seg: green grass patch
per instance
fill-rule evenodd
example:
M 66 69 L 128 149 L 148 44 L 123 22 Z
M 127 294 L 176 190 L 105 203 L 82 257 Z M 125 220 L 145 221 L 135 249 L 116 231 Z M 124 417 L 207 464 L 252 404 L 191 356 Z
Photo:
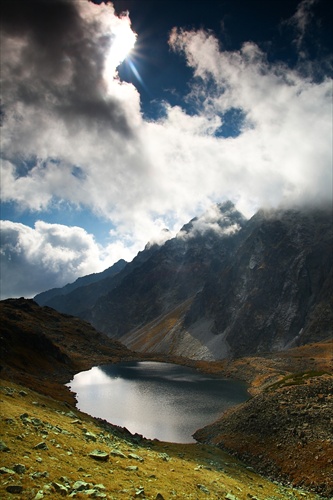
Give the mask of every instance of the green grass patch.
M 312 371 L 300 372 L 287 375 L 280 380 L 267 387 L 265 390 L 267 392 L 273 391 L 280 388 L 297 385 L 301 385 L 305 383 L 309 379 L 315 377 L 319 377 L 325 375 L 332 375 L 325 371 L 320 371 L 310 370 Z

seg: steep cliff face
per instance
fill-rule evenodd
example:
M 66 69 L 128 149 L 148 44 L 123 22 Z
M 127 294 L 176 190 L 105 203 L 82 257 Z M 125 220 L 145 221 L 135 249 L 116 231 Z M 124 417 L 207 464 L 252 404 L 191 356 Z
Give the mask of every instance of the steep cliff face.
M 244 231 L 243 239 L 229 262 L 221 262 L 210 276 L 201 292 L 197 296 L 184 320 L 184 327 L 192 329 L 201 321 L 203 316 L 212 320 L 211 330 L 216 336 L 215 346 L 227 343 L 233 355 L 239 356 L 253 354 L 257 352 L 281 350 L 288 346 L 325 338 L 332 333 L 332 322 L 333 316 L 332 305 L 329 299 L 332 295 L 332 222 L 331 215 L 324 211 L 300 212 L 296 211 L 262 212 L 253 217 Z
M 177 236 L 158 247 L 147 248 L 113 277 L 77 290 L 67 295 L 65 311 L 86 318 L 96 328 L 110 336 L 117 338 L 134 350 L 184 356 L 197 359 L 221 359 L 232 356 L 244 356 L 267 351 L 278 351 L 288 347 L 324 339 L 332 335 L 333 315 L 332 297 L 333 293 L 333 243 L 332 214 L 330 210 L 282 210 L 260 211 L 248 221 L 229 202 L 216 207 L 185 225 Z M 47 304 L 56 307 L 54 300 Z M 86 293 L 90 300 L 84 299 Z
M 202 289 L 215 259 L 224 259 L 233 252 L 236 241 L 235 235 L 239 233 L 247 220 L 237 211 L 231 202 L 218 206 L 200 218 L 196 218 L 184 226 L 176 238 L 168 241 L 140 266 L 125 277 L 119 285 L 97 301 L 86 317 L 96 328 L 114 337 L 119 337 L 133 330 L 142 327 L 162 316 L 167 315 L 175 309 L 183 309 L 180 305 L 186 303 L 188 307 L 196 294 Z

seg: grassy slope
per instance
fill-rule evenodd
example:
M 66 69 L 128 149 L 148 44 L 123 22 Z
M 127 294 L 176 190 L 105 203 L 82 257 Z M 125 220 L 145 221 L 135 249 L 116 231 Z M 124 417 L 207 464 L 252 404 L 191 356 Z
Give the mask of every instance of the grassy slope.
M 80 480 L 93 484 L 104 484 L 107 499 L 158 498 L 158 493 L 165 499 L 173 498 L 186 499 L 216 499 L 235 498 L 242 500 L 253 498 L 262 500 L 305 499 L 304 493 L 272 483 L 247 468 L 236 459 L 216 448 L 209 446 L 193 444 L 186 445 L 165 443 L 145 440 L 128 434 L 124 431 L 73 409 L 69 405 L 6 381 L 0 393 L 2 416 L 2 439 L 10 450 L 2 453 L 2 466 L 12 469 L 17 463 L 26 467 L 25 474 L 1 474 L 0 498 L 14 498 L 5 490 L 10 485 L 23 485 L 22 495 L 15 495 L 15 498 L 32 499 L 42 489 L 46 498 L 61 498 L 61 494 L 56 492 L 54 482 L 65 486 L 68 478 L 70 494 L 74 482 Z M 95 448 L 110 454 L 107 462 L 99 462 L 88 456 Z M 122 452 L 127 458 L 113 456 L 109 453 L 115 449 Z M 46 442 L 47 450 L 33 449 L 39 442 Z M 96 442 L 86 438 L 87 432 L 95 436 Z M 142 461 L 127 457 L 131 453 L 137 455 Z M 317 498 L 314 494 L 307 493 L 305 498 L 312 499 Z M 78 493 L 76 498 L 88 498 L 84 493 Z M 26 413 L 30 422 L 19 417 Z M 129 466 L 137 466 L 138 470 L 127 470 Z M 37 471 L 42 477 L 33 476 Z M 145 493 L 138 494 L 142 487 Z

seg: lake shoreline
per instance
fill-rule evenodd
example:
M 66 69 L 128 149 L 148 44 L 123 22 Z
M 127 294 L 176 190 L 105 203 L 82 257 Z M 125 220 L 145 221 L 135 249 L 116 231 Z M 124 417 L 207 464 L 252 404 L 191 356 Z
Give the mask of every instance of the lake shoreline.
M 193 368 L 173 363 L 148 360 L 133 361 L 93 367 L 89 370 L 77 373 L 67 385 L 76 395 L 77 404 L 76 408 L 96 418 L 101 418 L 113 424 L 129 429 L 133 433 L 143 435 L 148 439 L 157 439 L 168 442 L 187 443 L 195 442 L 192 436 L 198 429 L 215 421 L 228 409 L 249 399 L 249 394 L 245 383 L 215 374 L 205 374 Z

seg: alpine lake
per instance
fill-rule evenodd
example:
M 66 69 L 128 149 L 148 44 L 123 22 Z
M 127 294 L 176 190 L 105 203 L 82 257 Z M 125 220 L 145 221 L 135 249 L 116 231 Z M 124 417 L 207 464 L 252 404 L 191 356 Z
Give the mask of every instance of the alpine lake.
M 101 418 L 113 424 L 126 428 L 133 434 L 137 433 L 147 438 L 176 443 L 187 443 L 194 442 L 192 435 L 196 430 L 217 420 L 225 410 L 249 399 L 246 384 L 239 381 L 207 375 L 190 368 L 174 364 L 149 361 L 139 361 L 93 367 L 92 369 L 76 374 L 71 382 L 66 385 L 76 394 L 78 409 L 95 417 Z

